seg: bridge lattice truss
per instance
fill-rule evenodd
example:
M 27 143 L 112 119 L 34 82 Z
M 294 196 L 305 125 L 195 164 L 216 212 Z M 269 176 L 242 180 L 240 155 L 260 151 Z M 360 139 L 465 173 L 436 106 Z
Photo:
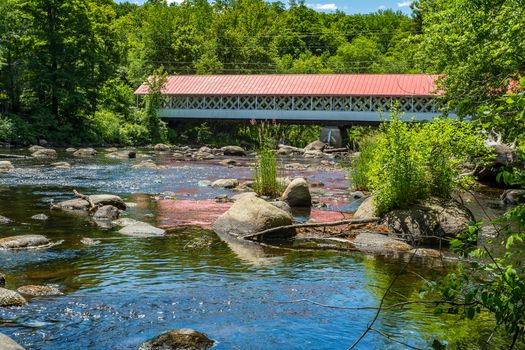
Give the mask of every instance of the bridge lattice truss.
M 174 96 L 170 95 L 165 98 L 163 108 L 168 109 L 191 110 L 278 110 L 301 111 L 330 111 L 335 112 L 339 111 L 366 112 L 390 112 L 396 104 L 399 107 L 399 111 L 407 113 L 439 113 L 442 107 L 434 97 L 388 97 L 366 96 L 246 96 Z

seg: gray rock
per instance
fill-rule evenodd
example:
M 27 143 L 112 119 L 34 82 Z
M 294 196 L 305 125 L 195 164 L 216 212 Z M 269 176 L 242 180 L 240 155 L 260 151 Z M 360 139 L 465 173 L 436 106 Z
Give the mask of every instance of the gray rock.
M 5 350 L 25 350 L 25 349 L 9 337 L 1 333 L 0 334 L 0 349 Z
M 31 219 L 35 220 L 39 220 L 43 221 L 48 220 L 48 216 L 44 214 L 38 214 L 31 217 Z
M 292 207 L 311 207 L 312 203 L 312 199 L 307 181 L 303 178 L 296 178 L 290 183 L 284 192 L 282 196 L 282 200 L 289 204 Z
M 27 302 L 26 301 L 19 293 L 4 288 L 0 288 L 0 306 L 18 306 L 23 305 Z
M 19 249 L 42 248 L 47 247 L 51 245 L 51 241 L 47 237 L 40 235 L 21 235 L 17 236 L 13 236 L 2 238 L 0 238 L 0 249 Z
M 355 218 L 369 219 L 377 216 L 376 213 L 376 208 L 374 204 L 374 196 L 369 196 L 361 203 L 354 215 Z
M 118 150 L 118 148 L 114 147 L 109 147 L 111 148 L 106 148 L 105 151 L 107 152 L 114 153 L 112 152 L 117 152 Z
M 114 206 L 110 205 L 105 205 L 103 206 L 98 208 L 93 217 L 94 220 L 102 220 L 113 221 L 119 218 L 119 209 Z
M 201 187 L 208 187 L 212 185 L 212 181 L 206 180 L 201 180 L 198 182 L 198 186 Z
M 387 236 L 379 233 L 363 232 L 358 235 L 352 242 L 358 250 L 365 252 L 376 253 L 406 252 L 410 251 L 412 248 L 412 246 L 406 243 Z
M 236 179 L 218 179 L 211 184 L 212 187 L 219 188 L 231 189 L 236 187 L 239 185 L 239 181 Z
M 272 201 L 274 202 L 270 202 L 270 204 L 289 213 L 293 212 L 289 204 L 284 201 Z
M 235 195 L 231 197 L 231 200 L 234 202 L 240 200 L 242 198 L 250 196 L 256 197 L 258 196 L 257 193 L 253 192 L 243 192 L 245 193 L 240 193 Z
M 237 161 L 233 159 L 224 159 L 220 161 L 219 164 L 227 166 L 230 165 L 237 165 Z
M 324 150 L 327 146 L 324 142 L 317 140 L 319 141 L 315 141 L 307 145 L 304 149 L 306 151 L 324 151 Z
M 13 222 L 14 221 L 6 217 L 0 215 L 0 224 L 8 224 Z
M 117 151 L 106 154 L 107 159 L 108 158 L 115 159 L 135 159 L 136 157 L 136 152 L 134 151 Z
M 53 162 L 55 163 L 51 163 L 51 166 L 58 169 L 67 169 L 71 168 L 71 165 L 67 162 Z
M 32 145 L 32 146 L 28 148 L 29 152 L 33 153 L 39 150 L 45 149 L 45 147 L 37 145 Z
M 95 149 L 91 148 L 81 148 L 74 152 L 73 155 L 76 157 L 92 157 L 96 156 L 97 152 Z
M 139 350 L 205 350 L 210 348 L 214 345 L 214 341 L 209 339 L 206 335 L 197 331 L 190 329 L 179 329 L 166 332 L 142 344 L 139 348 Z
M 65 151 L 68 153 L 73 153 L 77 151 L 77 149 L 75 148 L 69 147 L 71 148 L 67 148 Z
M 416 248 L 418 249 L 414 249 L 410 250 L 410 254 L 415 254 L 413 255 L 419 257 L 424 258 L 440 258 L 444 255 L 439 250 L 426 248 Z
M 414 205 L 406 209 L 397 209 L 390 212 L 383 217 L 382 224 L 387 226 L 393 231 L 396 236 L 405 240 L 413 244 L 436 245 L 440 243 L 440 239 L 445 239 L 454 238 L 468 227 L 468 225 L 473 219 L 469 211 L 459 203 L 453 200 L 446 201 L 435 199 L 430 199 L 418 204 Z
M 503 203 L 507 205 L 517 205 L 517 204 L 525 202 L 525 190 L 521 189 L 512 189 L 508 190 L 505 190 L 503 194 L 502 194 L 500 198 Z
M 141 161 L 140 163 L 135 164 L 130 167 L 133 169 L 156 169 L 161 168 L 161 167 L 154 163 L 152 160 L 148 159 L 148 160 Z
M 0 161 L 0 173 L 4 173 L 11 172 L 15 170 L 15 168 L 10 161 Z
M 192 155 L 192 158 L 199 160 L 207 160 L 214 159 L 215 157 L 212 153 L 199 151 Z
M 170 151 L 170 146 L 169 146 L 165 144 L 157 144 L 154 146 L 154 150 L 158 152 L 163 152 Z
M 119 196 L 104 194 L 100 195 L 93 195 L 89 196 L 92 202 L 96 205 L 101 205 L 99 206 L 107 205 L 111 205 L 121 210 L 126 210 L 126 206 L 123 200 Z M 53 207 L 66 210 L 81 210 L 86 211 L 90 209 L 89 203 L 85 200 L 78 198 L 55 204 Z
M 204 146 L 200 148 L 199 148 L 198 152 L 211 153 L 212 153 L 212 149 L 208 147 Z
M 289 213 L 271 204 L 260 198 L 253 196 L 246 196 L 237 200 L 228 211 L 219 217 L 213 225 L 213 229 L 219 234 L 223 234 L 237 236 L 252 233 L 256 233 L 268 229 L 292 224 L 293 218 Z M 278 232 L 270 237 L 263 237 L 266 239 L 283 238 L 287 238 L 294 234 L 294 232 Z
M 54 158 L 57 156 L 57 152 L 53 149 L 51 149 L 41 148 L 32 153 L 32 157 L 37 158 Z
M 224 146 L 226 147 L 222 147 L 221 149 L 224 155 L 229 156 L 245 156 L 246 154 L 246 152 L 242 147 L 238 146 Z
M 305 158 L 309 158 L 320 159 L 325 157 L 326 156 L 322 151 L 316 150 L 307 150 L 306 152 L 305 150 L 304 156 Z
M 141 223 L 140 221 L 134 219 L 128 218 L 121 218 L 112 222 L 114 225 L 124 227 L 136 224 Z
M 24 295 L 33 296 L 49 296 L 62 295 L 63 293 L 57 288 L 52 286 L 30 285 L 25 285 L 27 286 L 18 287 L 17 292 Z
M 187 157 L 182 153 L 178 152 L 176 152 L 172 154 L 173 158 L 175 158 L 177 160 L 183 160 Z
M 147 237 L 162 236 L 165 234 L 165 230 L 155 227 L 147 223 L 143 222 L 137 222 L 126 226 L 117 232 L 126 235 L 136 237 Z

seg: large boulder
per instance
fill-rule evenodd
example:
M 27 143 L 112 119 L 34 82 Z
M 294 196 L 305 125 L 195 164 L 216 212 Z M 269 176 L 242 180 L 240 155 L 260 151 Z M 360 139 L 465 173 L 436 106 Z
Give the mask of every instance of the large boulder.
M 319 141 L 315 141 L 307 145 L 304 149 L 306 151 L 320 151 L 322 152 L 327 146 L 324 142 L 317 140 Z
M 203 333 L 190 329 L 179 329 L 166 332 L 142 344 L 139 348 L 139 350 L 205 350 L 210 348 L 214 345 L 214 341 L 210 339 Z
M 106 205 L 99 207 L 93 216 L 93 220 L 112 221 L 118 219 L 119 215 L 119 209 L 116 207 L 112 205 Z
M 429 199 L 406 209 L 399 209 L 393 210 L 384 216 L 382 220 L 382 224 L 388 226 L 396 236 L 413 244 L 436 245 L 441 241 L 456 237 L 457 235 L 465 230 L 473 219 L 471 214 L 466 208 L 456 201 L 450 200 Z
M 0 349 L 5 350 L 25 350 L 25 349 L 9 337 L 1 333 L 0 334 Z
M 288 185 L 282 196 L 282 200 L 289 204 L 291 208 L 292 207 L 311 207 L 312 203 L 312 199 L 307 181 L 303 178 L 296 178 Z
M 47 247 L 51 245 L 51 241 L 46 237 L 42 235 L 36 235 L 22 235 L 0 238 L 0 249 L 24 249 L 39 248 L 43 248 Z
M 54 158 L 57 156 L 57 152 L 53 149 L 51 149 L 41 148 L 32 153 L 32 157 L 37 158 Z
M 92 157 L 96 156 L 97 152 L 95 149 L 91 148 L 83 148 L 79 149 L 73 153 L 73 156 L 78 157 Z
M 15 170 L 15 168 L 10 161 L 0 161 L 0 173 L 2 173 L 11 172 Z
M 363 202 L 360 205 L 354 215 L 355 218 L 367 219 L 372 218 L 377 216 L 376 213 L 376 207 L 374 203 L 374 196 L 370 196 L 365 198 Z
M 0 306 L 17 306 L 24 305 L 27 301 L 17 292 L 3 288 L 0 288 Z
M 212 187 L 219 188 L 231 189 L 236 187 L 239 185 L 239 181 L 236 179 L 218 179 L 211 184 Z
M 503 203 L 507 205 L 516 205 L 520 203 L 524 203 L 525 201 L 525 190 L 521 189 L 512 189 L 504 191 L 500 198 Z
M 30 296 L 49 296 L 62 295 L 63 293 L 57 288 L 52 286 L 32 285 L 25 285 L 27 286 L 22 286 L 17 289 L 18 293 Z
M 106 194 L 100 195 L 93 195 L 89 196 L 93 204 L 101 206 L 107 205 L 111 205 L 121 210 L 126 210 L 126 205 L 122 199 L 118 196 Z M 81 210 L 86 211 L 90 209 L 90 205 L 89 202 L 83 199 L 78 198 L 58 203 L 52 207 L 65 210 Z
M 226 146 L 221 148 L 221 151 L 222 149 L 224 155 L 231 156 L 245 156 L 246 154 L 246 152 L 242 147 L 238 146 Z
M 247 234 L 260 232 L 268 229 L 282 226 L 291 225 L 293 220 L 291 214 L 271 204 L 260 198 L 253 196 L 245 196 L 237 200 L 228 211 L 219 217 L 213 225 L 213 229 L 219 234 L 238 236 Z M 295 232 L 285 231 L 287 232 L 278 232 L 267 237 L 264 239 L 271 239 L 288 238 Z

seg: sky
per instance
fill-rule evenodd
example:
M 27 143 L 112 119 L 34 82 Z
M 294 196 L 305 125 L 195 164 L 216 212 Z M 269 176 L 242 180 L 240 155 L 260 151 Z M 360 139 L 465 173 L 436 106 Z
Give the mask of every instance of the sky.
M 340 10 L 350 14 L 355 13 L 367 13 L 374 12 L 380 9 L 387 9 L 400 10 L 408 14 L 410 13 L 410 5 L 411 1 L 405 0 L 307 0 L 306 4 L 310 7 L 318 11 L 327 12 L 335 12 L 336 10 Z M 127 0 L 130 2 L 141 4 L 144 0 Z M 179 3 L 184 0 L 168 0 L 169 3 L 174 2 Z M 117 2 L 122 2 L 125 0 L 117 0 Z M 288 0 L 280 0 L 286 3 Z

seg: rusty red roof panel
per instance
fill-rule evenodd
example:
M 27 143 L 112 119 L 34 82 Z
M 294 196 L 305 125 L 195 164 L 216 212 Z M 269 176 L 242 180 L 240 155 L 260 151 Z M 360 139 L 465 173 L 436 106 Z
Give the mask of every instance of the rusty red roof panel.
M 169 76 L 163 90 L 163 94 L 174 95 L 285 95 L 297 95 L 320 96 L 324 95 L 337 96 L 433 96 L 442 94 L 436 88 L 436 81 L 442 75 L 418 74 L 273 74 L 271 75 L 177 75 Z M 134 93 L 138 95 L 145 95 L 148 91 L 147 85 L 143 84 Z

